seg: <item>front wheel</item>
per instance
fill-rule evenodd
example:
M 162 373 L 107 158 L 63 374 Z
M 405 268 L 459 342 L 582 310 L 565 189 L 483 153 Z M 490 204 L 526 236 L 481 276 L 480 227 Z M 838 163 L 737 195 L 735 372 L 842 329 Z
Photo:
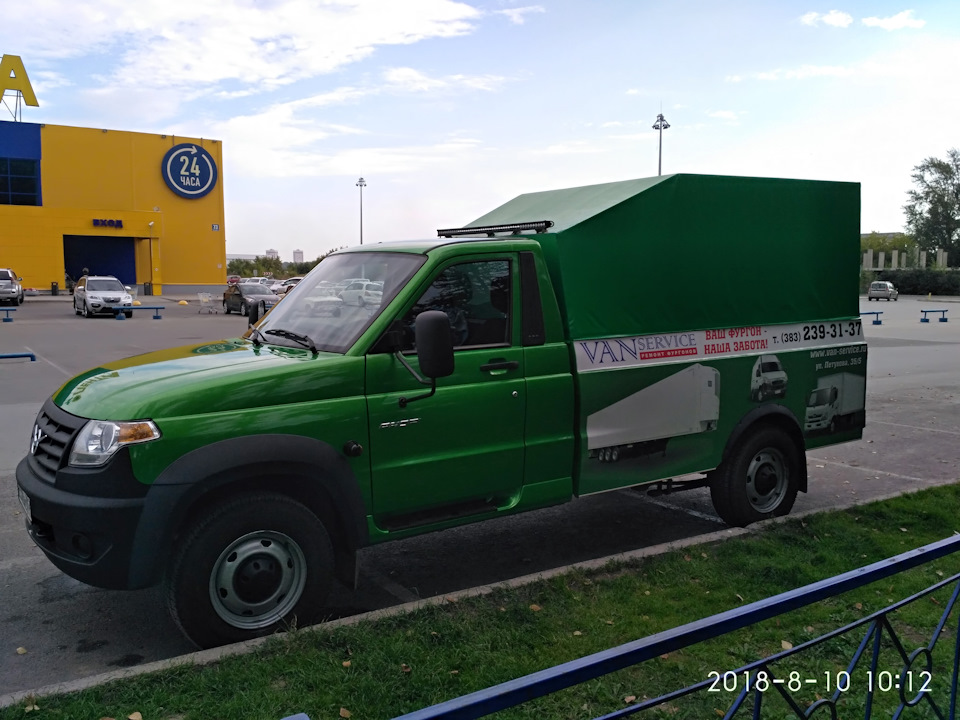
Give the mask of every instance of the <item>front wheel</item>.
M 84 300 L 84 317 L 88 318 L 93 318 L 94 314 L 92 310 Z
M 788 514 L 792 508 L 798 492 L 802 453 L 788 434 L 779 428 L 767 427 L 750 433 L 736 445 L 732 452 L 711 475 L 710 485 L 712 501 L 719 516 L 730 525 L 743 527 L 760 520 Z
M 241 302 L 240 307 L 240 311 L 241 316 L 248 316 L 249 310 L 247 305 L 246 302 Z
M 334 573 L 333 551 L 325 526 L 306 506 L 288 497 L 270 493 L 253 493 L 236 498 L 206 513 L 181 541 L 171 562 L 165 583 L 166 599 L 171 615 L 184 634 L 200 647 L 206 648 L 262 636 L 293 627 L 307 625 L 317 620 L 331 587 Z
M 224 314 L 229 314 L 231 311 L 226 301 L 225 302 L 224 300 L 223 305 Z

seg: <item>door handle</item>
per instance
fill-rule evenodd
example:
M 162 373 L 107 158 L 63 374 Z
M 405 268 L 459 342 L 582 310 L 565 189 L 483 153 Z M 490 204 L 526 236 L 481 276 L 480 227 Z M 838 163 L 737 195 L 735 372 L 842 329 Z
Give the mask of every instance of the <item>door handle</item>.
M 497 359 L 480 366 L 481 371 L 513 370 L 519 367 L 519 361 L 512 361 Z

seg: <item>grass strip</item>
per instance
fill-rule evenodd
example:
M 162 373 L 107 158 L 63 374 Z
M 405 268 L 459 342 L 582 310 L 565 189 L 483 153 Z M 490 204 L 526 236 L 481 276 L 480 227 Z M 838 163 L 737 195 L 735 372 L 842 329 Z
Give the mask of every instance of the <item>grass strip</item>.
M 951 535 L 960 529 L 960 486 L 945 486 L 846 510 L 821 513 L 767 527 L 758 533 L 587 571 L 578 571 L 521 587 L 423 608 L 413 613 L 331 629 L 300 630 L 271 640 L 248 655 L 230 657 L 209 666 L 182 666 L 65 695 L 43 697 L 0 710 L 0 720 L 21 719 L 29 706 L 31 718 L 125 718 L 138 711 L 144 720 L 277 719 L 303 711 L 313 718 L 351 718 L 358 720 L 389 718 L 839 574 Z M 653 697 L 765 657 L 859 619 L 960 570 L 960 557 L 950 557 L 769 621 L 601 678 L 498 715 L 511 717 L 586 718 L 612 711 L 637 698 Z M 785 663 L 783 674 L 793 672 L 803 686 L 800 701 L 806 705 L 827 694 L 828 686 L 843 671 L 860 636 L 830 641 Z M 926 643 L 949 596 L 949 587 L 898 612 L 894 623 L 911 650 Z M 709 692 L 651 711 L 653 717 L 721 717 L 736 693 Z M 933 689 L 941 693 L 949 686 L 956 619 L 945 628 L 934 659 Z M 862 711 L 866 681 L 861 671 L 843 700 L 851 712 Z M 895 707 L 900 696 L 893 687 L 877 687 L 874 712 Z M 887 647 L 882 654 L 883 667 L 897 673 L 902 664 Z M 765 712 L 787 711 L 771 693 L 764 701 Z

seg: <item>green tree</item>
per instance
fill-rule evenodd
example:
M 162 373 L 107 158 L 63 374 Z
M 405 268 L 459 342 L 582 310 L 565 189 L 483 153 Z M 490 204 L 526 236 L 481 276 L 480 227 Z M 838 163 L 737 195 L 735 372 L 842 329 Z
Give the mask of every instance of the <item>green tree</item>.
M 951 149 L 946 160 L 929 157 L 914 168 L 912 178 L 915 188 L 907 192 L 909 200 L 904 207 L 907 231 L 913 235 L 920 249 L 928 252 L 943 249 L 948 252 L 948 264 L 955 268 L 960 261 L 960 150 Z

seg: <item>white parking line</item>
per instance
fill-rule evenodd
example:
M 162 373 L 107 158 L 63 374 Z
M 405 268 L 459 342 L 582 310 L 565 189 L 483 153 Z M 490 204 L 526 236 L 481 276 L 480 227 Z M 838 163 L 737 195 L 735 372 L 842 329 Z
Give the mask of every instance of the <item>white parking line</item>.
M 32 353 L 38 358 L 42 360 L 63 374 L 67 377 L 72 377 L 77 373 L 72 373 L 66 370 L 59 366 L 40 354 L 32 350 L 31 348 L 24 346 L 28 352 Z
M 404 603 L 418 601 L 422 598 L 405 587 L 376 571 L 366 568 L 361 565 L 361 574 L 383 589 L 389 594 Z
M 719 517 L 705 513 L 700 512 L 696 510 L 672 504 L 666 501 L 654 497 L 646 496 L 646 501 L 657 506 L 665 509 L 683 512 L 697 518 L 720 524 L 726 524 Z
M 933 428 L 910 425 L 899 423 L 895 423 L 884 421 L 871 421 L 870 425 L 887 425 L 917 430 L 927 432 L 932 432 L 956 435 L 960 435 L 960 432 Z
M 875 474 L 925 483 L 931 483 L 931 478 L 920 478 L 861 466 L 818 458 L 814 456 L 809 456 L 808 460 L 814 460 L 818 463 L 822 463 L 851 469 L 863 472 L 869 474 Z

